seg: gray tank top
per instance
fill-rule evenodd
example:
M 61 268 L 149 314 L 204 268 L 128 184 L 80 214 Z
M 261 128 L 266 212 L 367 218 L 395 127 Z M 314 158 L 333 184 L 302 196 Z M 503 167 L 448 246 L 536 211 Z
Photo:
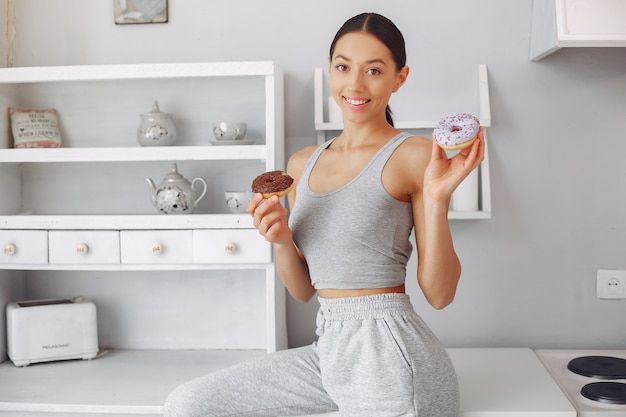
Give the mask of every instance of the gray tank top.
M 315 193 L 309 187 L 310 173 L 323 150 L 328 148 L 334 139 L 330 140 L 315 150 L 306 164 L 296 190 L 296 203 L 290 215 L 289 222 L 293 232 L 294 242 L 303 253 L 307 261 L 313 286 L 317 289 L 332 288 L 338 289 L 383 288 L 398 286 L 404 284 L 407 263 L 412 252 L 412 246 L 409 239 L 413 226 L 412 203 L 397 200 L 388 194 L 382 183 L 382 171 L 393 152 L 411 135 L 406 133 L 400 133 L 383 146 L 356 177 L 346 185 L 328 193 Z

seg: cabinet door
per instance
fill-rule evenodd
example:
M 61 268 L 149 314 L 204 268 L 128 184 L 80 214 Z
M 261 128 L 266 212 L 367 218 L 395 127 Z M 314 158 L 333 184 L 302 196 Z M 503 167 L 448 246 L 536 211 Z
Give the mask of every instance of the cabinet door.
M 48 260 L 48 232 L 39 230 L 0 230 L 0 245 L 3 249 L 0 253 L 0 263 L 7 264 L 47 264 Z
M 49 255 L 51 264 L 117 264 L 120 262 L 119 231 L 97 231 L 93 230 L 77 231 L 61 231 L 51 230 L 49 233 Z
M 603 37 L 608 40 L 611 36 L 626 36 L 626 26 L 623 19 L 626 15 L 626 2 L 618 0 L 561 0 L 562 4 L 557 11 L 557 22 L 562 20 L 563 27 L 560 32 L 564 35 L 570 35 Z
M 192 230 L 148 230 L 146 231 L 121 231 L 121 251 L 122 263 L 127 264 L 189 264 L 193 262 L 192 251 Z
M 220 229 L 216 230 L 194 230 L 194 263 L 267 263 L 271 262 L 271 245 L 260 235 L 256 229 Z

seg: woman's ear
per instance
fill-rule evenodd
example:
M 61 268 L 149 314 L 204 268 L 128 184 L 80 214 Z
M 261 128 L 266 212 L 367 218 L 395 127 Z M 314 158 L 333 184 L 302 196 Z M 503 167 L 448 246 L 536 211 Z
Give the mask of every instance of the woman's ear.
M 409 72 L 409 68 L 408 66 L 404 66 L 398 73 L 396 83 L 393 90 L 394 93 L 398 91 L 403 84 L 404 84 L 408 77 Z

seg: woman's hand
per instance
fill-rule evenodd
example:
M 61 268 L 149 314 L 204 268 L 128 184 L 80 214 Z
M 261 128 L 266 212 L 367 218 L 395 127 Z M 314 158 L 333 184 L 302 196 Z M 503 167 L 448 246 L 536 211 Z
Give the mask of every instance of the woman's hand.
M 481 127 L 474 143 L 470 147 L 460 150 L 453 158 L 448 158 L 444 150 L 433 140 L 431 159 L 426 169 L 424 176 L 424 199 L 430 199 L 434 202 L 444 202 L 448 204 L 452 193 L 458 186 L 470 173 L 473 169 L 477 168 L 484 158 L 484 145 L 483 128 Z
M 291 295 L 298 301 L 307 302 L 312 298 L 316 291 L 311 282 L 306 261 L 293 242 L 293 234 L 288 225 L 287 214 L 287 209 L 283 207 L 278 196 L 273 196 L 264 200 L 261 194 L 256 194 L 246 207 L 246 211 L 253 216 L 253 224 L 265 238 L 269 242 L 273 244 L 278 275 Z
M 292 232 L 288 225 L 287 215 L 288 210 L 282 206 L 280 200 L 277 196 L 273 196 L 264 201 L 262 194 L 257 193 L 246 207 L 246 211 L 252 215 L 254 225 L 265 238 L 268 242 L 279 244 L 283 243 L 292 244 Z

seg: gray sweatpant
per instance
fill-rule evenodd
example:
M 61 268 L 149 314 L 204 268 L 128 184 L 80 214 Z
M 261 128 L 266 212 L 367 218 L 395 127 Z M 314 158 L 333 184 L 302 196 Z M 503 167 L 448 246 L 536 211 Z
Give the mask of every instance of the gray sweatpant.
M 455 372 L 447 354 L 437 339 L 413 309 L 408 296 L 404 294 L 381 294 L 371 296 L 330 299 L 319 298 L 321 305 L 317 320 L 318 341 L 309 346 L 272 353 L 190 381 L 176 388 L 169 396 L 165 405 L 165 417 L 293 416 L 329 412 L 339 410 L 343 417 L 454 417 L 458 414 L 458 387 Z

